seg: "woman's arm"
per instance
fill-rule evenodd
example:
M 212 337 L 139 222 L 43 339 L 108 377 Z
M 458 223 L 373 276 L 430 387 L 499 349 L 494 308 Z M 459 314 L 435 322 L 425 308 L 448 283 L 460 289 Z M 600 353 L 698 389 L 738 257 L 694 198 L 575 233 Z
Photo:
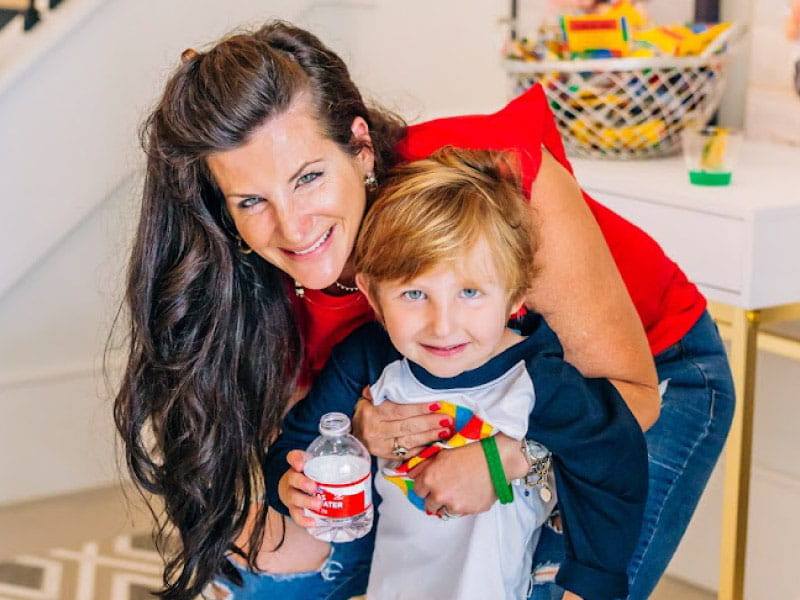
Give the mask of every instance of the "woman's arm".
M 556 333 L 564 349 L 565 359 L 576 367 L 585 377 L 601 377 L 609 379 L 618 390 L 643 429 L 648 429 L 658 418 L 660 407 L 655 368 L 641 321 L 614 262 L 610 251 L 577 183 L 570 173 L 543 148 L 542 163 L 531 189 L 531 204 L 540 241 L 536 253 L 539 270 L 526 303 L 533 310 L 541 314 Z

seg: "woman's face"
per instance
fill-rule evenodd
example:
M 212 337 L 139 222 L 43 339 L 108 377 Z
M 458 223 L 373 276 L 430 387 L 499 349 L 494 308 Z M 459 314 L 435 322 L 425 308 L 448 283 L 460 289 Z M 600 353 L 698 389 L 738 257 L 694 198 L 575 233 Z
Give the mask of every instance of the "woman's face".
M 260 256 L 309 289 L 324 289 L 339 278 L 352 251 L 366 204 L 364 176 L 373 170 L 373 153 L 368 147 L 355 156 L 344 152 L 338 144 L 324 136 L 307 95 L 301 94 L 286 111 L 269 119 L 255 131 L 243 145 L 237 148 L 213 154 L 207 158 L 208 167 L 224 196 L 228 210 L 242 239 Z M 354 139 L 369 142 L 368 125 L 358 116 L 351 125 Z

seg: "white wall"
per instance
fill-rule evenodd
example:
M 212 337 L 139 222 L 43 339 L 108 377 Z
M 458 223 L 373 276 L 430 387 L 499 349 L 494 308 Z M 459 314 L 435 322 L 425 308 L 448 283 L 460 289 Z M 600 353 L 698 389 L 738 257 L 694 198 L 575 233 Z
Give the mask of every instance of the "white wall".
M 800 40 L 790 42 L 784 34 L 790 0 L 754 0 L 752 26 L 753 43 L 750 58 L 750 72 L 745 122 L 748 136 L 772 140 L 800 146 L 800 97 L 792 84 L 794 73 L 794 61 L 800 58 Z
M 314 29 L 346 58 L 367 94 L 414 118 L 499 108 L 505 97 L 504 76 L 498 59 L 502 28 L 495 24 L 501 12 L 491 0 L 474 1 L 468 13 L 457 0 L 439 1 L 432 7 L 418 0 L 398 4 L 389 0 L 292 1 L 144 0 L 107 0 L 83 16 L 67 36 L 51 45 L 0 93 L 0 179 L 4 184 L 4 215 L 0 230 L 0 328 L 0 503 L 103 484 L 115 480 L 109 395 L 99 371 L 105 338 L 119 301 L 126 251 L 135 212 L 137 170 L 142 167 L 135 131 L 184 48 L 203 45 L 244 23 L 256 24 L 268 17 L 289 18 Z M 457 34 L 447 46 L 451 53 L 441 51 L 442 40 L 456 31 L 452 15 L 461 12 Z
M 3 238 L 13 237 L 12 252 L 25 253 L 62 202 L 90 205 L 66 237 L 46 242 L 53 249 L 0 299 L 0 503 L 108 483 L 115 480 L 109 395 L 98 372 L 103 345 L 119 297 L 120 279 L 136 203 L 138 180 L 132 174 L 141 163 L 133 132 L 182 49 L 216 37 L 242 21 L 256 21 L 266 15 L 265 3 L 256 0 L 223 3 L 209 0 L 112 0 L 85 21 L 76 35 L 42 58 L 0 98 L 0 176 L 6 189 Z M 499 57 L 505 2 L 472 0 L 467 11 L 460 0 L 373 0 L 307 3 L 269 2 L 270 13 L 295 19 L 313 28 L 345 57 L 366 92 L 415 119 L 494 109 L 503 103 L 507 89 Z M 800 504 L 800 443 L 795 435 L 800 409 L 793 392 L 800 387 L 800 364 L 761 353 L 756 394 L 756 426 L 747 598 L 796 598 L 800 581 L 793 557 L 800 535 L 797 508 Z M 718 473 L 670 570 L 706 586 L 715 586 L 718 556 L 720 485 Z M 88 169 L 78 175 L 59 171 L 59 156 L 48 155 L 49 147 L 61 142 L 61 124 L 48 121 L 46 101 L 63 100 L 78 109 L 88 102 L 91 115 L 82 117 L 87 137 L 70 141 Z M 94 65 L 86 80 L 64 80 L 63 70 L 73 63 Z M 84 183 L 98 195 L 75 198 L 69 192 Z M 51 187 L 48 194 L 31 193 L 34 182 Z

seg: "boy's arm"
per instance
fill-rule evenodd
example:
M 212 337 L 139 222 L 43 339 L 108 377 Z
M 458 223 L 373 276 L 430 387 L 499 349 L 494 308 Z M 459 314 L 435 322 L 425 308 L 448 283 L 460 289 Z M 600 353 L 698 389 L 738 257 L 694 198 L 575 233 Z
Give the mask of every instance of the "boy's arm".
M 364 386 L 371 383 L 371 373 L 377 369 L 377 362 L 385 352 L 381 352 L 382 345 L 369 325 L 352 334 L 334 349 L 328 362 L 314 383 L 306 398 L 297 403 L 287 414 L 284 419 L 281 433 L 269 448 L 264 466 L 266 494 L 269 506 L 288 516 L 288 509 L 279 497 L 279 481 L 289 468 L 287 456 L 291 450 L 304 449 L 319 435 L 318 427 L 321 416 L 329 412 L 341 412 L 352 418 L 355 406 Z
M 558 496 L 565 538 L 566 558 L 555 579 L 558 584 L 587 600 L 609 600 L 627 596 L 627 567 L 639 538 L 647 492 L 648 458 L 643 433 L 615 387 L 606 379 L 584 379 L 575 368 L 555 356 L 534 360 L 530 368 L 536 391 L 536 399 L 527 436 L 543 444 L 552 452 Z

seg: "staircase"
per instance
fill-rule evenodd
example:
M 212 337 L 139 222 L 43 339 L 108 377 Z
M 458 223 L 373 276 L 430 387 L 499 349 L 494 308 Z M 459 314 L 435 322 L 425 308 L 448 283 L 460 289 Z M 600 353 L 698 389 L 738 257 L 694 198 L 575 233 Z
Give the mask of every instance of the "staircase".
M 258 23 L 271 16 L 292 19 L 301 3 L 296 0 L 241 0 L 231 3 L 215 0 L 65 0 L 53 9 L 39 5 L 41 20 L 26 33 L 18 14 L 0 30 L 0 170 L 2 214 L 0 221 L 0 474 L 0 503 L 70 491 L 118 481 L 109 404 L 112 391 L 105 384 L 100 370 L 104 344 L 119 302 L 131 230 L 134 222 L 143 161 L 137 134 L 139 124 L 154 103 L 169 70 L 178 63 L 181 51 L 224 35 L 243 23 Z
M 105 341 L 119 303 L 132 228 L 136 221 L 143 160 L 136 131 L 161 91 L 165 79 L 186 47 L 201 47 L 243 25 L 257 25 L 272 17 L 293 21 L 316 32 L 346 59 L 364 91 L 407 115 L 430 118 L 447 114 L 476 112 L 499 107 L 505 95 L 505 79 L 495 53 L 501 41 L 494 38 L 498 11 L 496 0 L 479 0 L 458 20 L 460 35 L 450 40 L 447 53 L 441 49 L 441 29 L 452 28 L 461 0 L 405 0 L 235 0 L 64 0 L 52 10 L 46 0 L 36 0 L 41 20 L 25 33 L 19 13 L 0 32 L 0 203 L 0 503 L 98 486 L 118 480 L 110 406 L 114 383 L 107 387 L 100 368 Z M 421 38 L 409 46 L 409 31 Z

